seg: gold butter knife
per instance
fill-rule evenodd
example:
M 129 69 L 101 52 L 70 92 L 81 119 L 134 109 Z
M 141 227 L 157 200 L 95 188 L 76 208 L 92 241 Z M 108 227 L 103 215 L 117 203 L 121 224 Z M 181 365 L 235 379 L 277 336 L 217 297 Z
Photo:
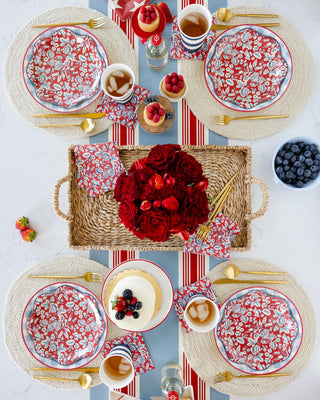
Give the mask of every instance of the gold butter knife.
M 73 369 L 72 371 L 78 372 L 95 373 L 99 373 L 99 367 L 89 367 L 85 368 L 81 368 Z M 58 370 L 53 368 L 47 367 L 35 367 L 33 368 L 28 368 L 32 371 L 56 371 Z
M 215 24 L 211 26 L 210 30 L 212 31 L 219 30 L 223 30 L 236 27 L 241 25 L 229 25 Z M 263 23 L 261 24 L 255 24 L 253 25 L 264 27 L 275 27 L 280 25 L 280 23 Z
M 290 281 L 278 280 L 243 280 L 231 279 L 223 278 L 214 281 L 213 284 L 240 284 L 238 283 L 245 284 L 249 283 L 252 284 L 286 284 L 290 283 Z
M 75 114 L 48 114 L 32 115 L 32 117 L 40 117 L 49 118 L 70 117 L 83 117 L 87 118 L 98 119 L 104 117 L 106 114 L 106 112 L 101 112 L 103 113 L 93 113 Z

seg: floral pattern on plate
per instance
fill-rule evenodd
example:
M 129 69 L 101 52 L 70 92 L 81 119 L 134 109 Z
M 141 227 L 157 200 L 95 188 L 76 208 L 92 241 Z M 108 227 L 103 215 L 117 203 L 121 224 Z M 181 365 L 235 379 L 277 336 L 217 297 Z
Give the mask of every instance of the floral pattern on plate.
M 293 303 L 285 296 L 276 290 L 259 287 L 254 287 L 239 291 L 230 297 L 221 307 L 221 320 L 215 332 L 216 343 L 223 357 L 233 366 L 243 372 L 254 374 L 267 374 L 283 368 L 294 358 L 300 347 L 302 339 L 302 322 L 298 311 Z
M 274 32 L 262 27 L 244 25 L 227 30 L 217 38 L 210 50 L 205 62 L 205 78 L 211 94 L 226 107 L 239 111 L 256 111 L 267 107 L 273 104 L 284 94 L 290 83 L 292 72 L 292 60 L 288 49 L 284 42 Z
M 93 293 L 78 285 L 66 283 L 67 284 L 55 284 L 47 286 L 34 295 L 25 309 L 22 324 L 23 336 L 26 344 L 32 355 L 39 361 L 50 367 L 61 369 L 74 369 L 86 364 L 96 357 L 100 351 L 105 341 L 107 333 L 107 327 L 106 316 L 99 301 Z
M 108 63 L 107 55 L 99 41 L 89 32 L 82 28 L 76 27 L 61 27 L 50 29 L 42 33 L 32 42 L 27 51 L 24 60 L 23 71 L 25 83 L 32 97 L 42 105 L 53 111 L 67 112 L 76 111 L 89 105 L 101 94 L 100 78 Z

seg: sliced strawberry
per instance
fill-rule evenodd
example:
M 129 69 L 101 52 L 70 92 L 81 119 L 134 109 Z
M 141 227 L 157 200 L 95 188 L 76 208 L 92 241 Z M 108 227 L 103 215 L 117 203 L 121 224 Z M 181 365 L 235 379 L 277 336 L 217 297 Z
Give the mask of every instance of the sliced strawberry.
M 162 2 L 157 6 L 164 12 L 166 19 L 166 21 L 169 23 L 173 22 L 173 17 L 167 4 L 163 2 Z
M 23 230 L 27 228 L 28 228 L 29 224 L 29 219 L 26 217 L 22 217 L 17 220 L 16 221 L 15 225 L 16 229 Z
M 35 230 L 30 228 L 22 230 L 21 229 L 20 233 L 22 237 L 23 240 L 27 242 L 31 242 L 35 239 L 37 234 Z
M 119 303 L 125 308 L 127 306 L 127 302 L 123 297 L 119 297 L 118 305 Z
M 124 304 L 118 303 L 114 308 L 115 311 L 120 312 L 118 311 L 123 311 L 125 308 L 126 307 L 122 305 Z

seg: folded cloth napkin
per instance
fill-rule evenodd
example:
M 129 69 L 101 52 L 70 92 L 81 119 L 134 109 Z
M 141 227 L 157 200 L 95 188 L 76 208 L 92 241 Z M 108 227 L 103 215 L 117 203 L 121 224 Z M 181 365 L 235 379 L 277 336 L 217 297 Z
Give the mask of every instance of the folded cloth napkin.
M 108 0 L 110 7 L 114 9 L 116 14 L 117 14 L 121 21 L 124 21 L 130 17 L 131 17 L 135 10 L 139 7 L 150 2 L 150 0 Z
M 182 43 L 181 34 L 178 26 L 177 17 L 174 17 L 171 34 L 171 44 L 169 56 L 173 59 L 190 59 L 205 60 L 207 52 L 211 46 L 215 39 L 215 33 L 212 31 L 210 31 L 204 41 L 200 50 L 195 52 L 189 52 L 184 48 Z M 215 21 L 213 18 L 213 23 Z
M 134 85 L 134 90 L 132 98 L 127 103 L 121 104 L 106 95 L 102 96 L 100 101 L 96 109 L 96 112 L 106 112 L 106 118 L 119 123 L 127 127 L 130 127 L 135 125 L 137 121 L 137 115 L 136 111 L 138 106 L 143 100 L 151 95 L 151 91 L 137 85 Z
M 77 169 L 77 175 L 78 187 L 87 189 L 89 196 L 94 197 L 99 195 L 115 187 L 118 178 L 125 170 L 122 162 L 120 159 L 117 143 L 111 142 L 107 143 L 103 143 L 86 145 L 77 145 L 73 146 L 73 149 L 75 157 L 75 162 Z
M 187 324 L 184 318 L 184 312 L 187 304 L 190 298 L 196 294 L 202 294 L 211 299 L 218 305 L 218 300 L 216 296 L 211 282 L 209 278 L 203 278 L 198 281 L 180 288 L 174 292 L 174 296 L 173 305 L 175 309 L 178 318 L 181 324 L 183 331 L 187 332 L 191 332 L 192 330 Z
M 184 245 L 184 251 L 193 253 L 213 256 L 219 259 L 222 258 L 230 259 L 231 243 L 234 238 L 241 230 L 241 229 L 237 224 L 222 213 L 218 213 L 218 214 L 214 221 L 210 227 L 210 232 L 206 240 L 199 240 L 195 238 L 196 234 L 192 235 L 189 239 Z
M 106 357 L 114 346 L 118 344 L 124 344 L 128 346 L 131 352 L 134 368 L 136 373 L 142 374 L 146 372 L 155 368 L 152 360 L 142 336 L 142 335 L 136 332 L 131 333 L 123 336 L 110 341 L 106 343 L 102 350 L 103 357 Z

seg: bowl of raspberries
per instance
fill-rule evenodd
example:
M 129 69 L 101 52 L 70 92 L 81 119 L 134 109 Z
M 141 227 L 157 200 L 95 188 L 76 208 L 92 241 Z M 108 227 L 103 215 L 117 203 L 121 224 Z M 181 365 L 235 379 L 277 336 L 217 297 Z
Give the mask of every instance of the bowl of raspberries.
M 320 146 L 312 139 L 301 137 L 297 137 L 287 141 L 278 148 L 273 159 L 273 168 L 276 181 L 291 189 L 298 189 L 298 190 L 314 188 L 320 181 Z

